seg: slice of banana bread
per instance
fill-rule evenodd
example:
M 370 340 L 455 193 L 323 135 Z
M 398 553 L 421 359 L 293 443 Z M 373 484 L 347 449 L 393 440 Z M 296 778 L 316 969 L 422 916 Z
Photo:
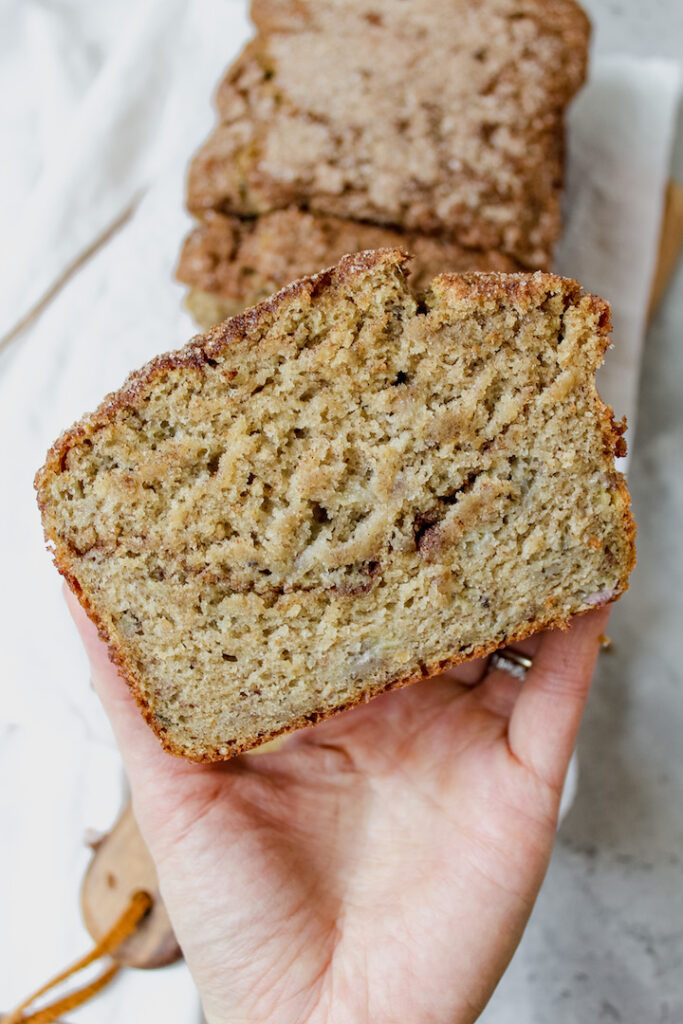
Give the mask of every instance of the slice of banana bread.
M 253 16 L 263 29 L 230 68 L 216 95 L 220 123 L 190 165 L 187 206 L 199 216 L 208 209 L 249 216 L 296 205 L 331 215 L 450 236 L 462 246 L 503 252 L 531 268 L 548 268 L 560 227 L 559 198 L 563 175 L 564 111 L 585 76 L 590 23 L 573 0 L 414 0 L 336 0 L 324 3 L 265 2 L 254 5 Z
M 220 759 L 551 625 L 622 594 L 635 557 L 627 488 L 613 465 L 623 432 L 597 394 L 593 375 L 608 344 L 609 308 L 574 282 L 551 275 L 441 275 L 418 306 L 408 290 L 401 251 L 383 250 L 347 257 L 331 270 L 297 282 L 265 302 L 143 368 L 56 442 L 35 479 L 44 525 L 57 564 L 105 639 L 152 727 L 168 750 L 196 760 Z
M 435 275 L 444 271 L 488 270 L 509 272 L 521 269 L 512 259 L 496 252 L 469 250 L 446 240 L 343 219 L 312 214 L 297 208 L 291 208 L 252 219 L 244 219 L 208 211 L 203 222 L 194 229 L 185 241 L 177 270 L 177 278 L 192 288 L 185 303 L 199 325 L 208 328 L 258 302 L 297 278 L 314 273 L 338 261 L 343 255 L 367 249 L 387 247 L 407 248 L 412 252 L 411 282 L 414 293 L 423 291 Z

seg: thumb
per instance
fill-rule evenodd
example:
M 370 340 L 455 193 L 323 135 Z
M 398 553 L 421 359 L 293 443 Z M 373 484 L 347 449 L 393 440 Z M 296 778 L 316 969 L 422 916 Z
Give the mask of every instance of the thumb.
M 554 630 L 544 634 L 513 710 L 508 733 L 509 744 L 517 758 L 553 788 L 561 789 L 575 743 L 600 647 L 600 638 L 607 624 L 610 608 L 601 608 L 574 618 L 568 631 Z

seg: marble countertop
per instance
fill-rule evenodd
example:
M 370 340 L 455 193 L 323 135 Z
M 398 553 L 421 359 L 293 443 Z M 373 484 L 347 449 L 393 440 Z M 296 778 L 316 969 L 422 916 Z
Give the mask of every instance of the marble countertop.
M 681 1024 L 683 1020 L 683 658 L 681 652 L 683 596 L 683 264 L 647 335 L 630 481 L 638 528 L 638 563 L 628 596 L 614 610 L 609 628 L 614 647 L 602 657 L 579 740 L 579 786 L 576 801 L 562 827 L 545 884 L 520 949 L 481 1021 L 499 1024 Z M 597 50 L 680 58 L 683 54 L 683 5 L 673 0 L 592 0 L 584 4 L 593 18 Z M 683 120 L 680 118 L 673 173 L 683 182 Z

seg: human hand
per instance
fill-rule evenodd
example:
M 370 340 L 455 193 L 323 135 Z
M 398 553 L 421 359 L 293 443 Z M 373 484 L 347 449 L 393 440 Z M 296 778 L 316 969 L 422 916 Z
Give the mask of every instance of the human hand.
M 279 751 L 206 766 L 188 763 L 164 753 L 141 716 L 90 622 L 71 594 L 68 601 L 91 659 L 93 682 L 112 723 L 130 781 L 137 821 L 156 863 L 165 903 L 211 1024 L 470 1024 L 481 1013 L 517 946 L 546 870 L 554 838 L 562 785 L 575 740 L 609 610 L 601 608 L 574 620 L 569 632 L 552 631 L 518 646 L 535 658 L 523 684 L 502 670 L 488 671 L 486 661 L 470 662 L 432 679 L 392 693 L 291 737 Z

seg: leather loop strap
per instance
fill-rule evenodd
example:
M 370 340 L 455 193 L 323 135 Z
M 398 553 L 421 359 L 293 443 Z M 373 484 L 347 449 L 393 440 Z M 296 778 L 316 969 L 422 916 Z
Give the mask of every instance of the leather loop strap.
M 120 965 L 114 964 L 108 967 L 92 981 L 39 1010 L 35 1010 L 26 1016 L 25 1011 L 40 997 L 61 983 L 99 959 L 112 953 L 134 932 L 137 926 L 152 906 L 152 899 L 147 892 L 136 892 L 132 897 L 129 905 L 112 927 L 94 947 L 90 952 L 35 991 L 14 1010 L 3 1018 L 2 1024 L 50 1024 L 57 1019 L 60 1014 L 67 1012 L 85 1003 L 107 985 L 120 969 Z

